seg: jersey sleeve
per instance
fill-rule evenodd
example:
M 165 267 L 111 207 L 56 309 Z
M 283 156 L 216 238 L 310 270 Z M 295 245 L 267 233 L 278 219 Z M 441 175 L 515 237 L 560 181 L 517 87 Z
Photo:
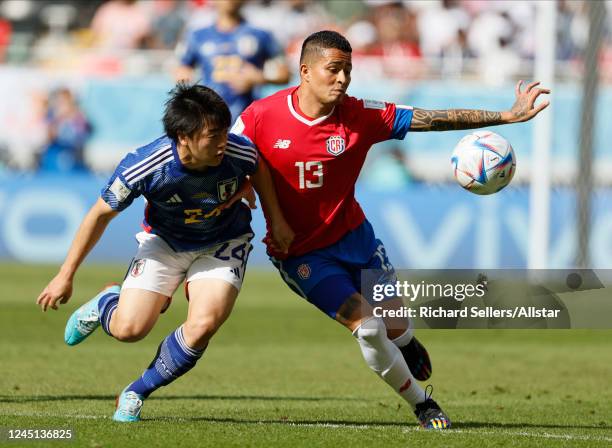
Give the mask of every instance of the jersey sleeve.
M 230 133 L 228 136 L 227 147 L 226 145 L 225 155 L 233 160 L 234 165 L 238 166 L 244 175 L 251 175 L 255 173 L 258 165 L 258 152 L 252 141 L 247 136 Z
M 186 66 L 193 67 L 197 64 L 198 56 L 197 41 L 196 36 L 194 31 L 188 34 L 184 47 L 181 51 L 179 55 L 179 59 L 181 64 Z
M 104 188 L 102 189 L 100 194 L 102 199 L 115 211 L 122 211 L 132 203 L 134 199 L 143 194 L 145 191 L 146 180 L 144 179 L 132 182 L 128 181 L 130 170 L 136 169 L 135 164 L 136 158 L 131 152 L 120 162 L 115 171 Z
M 413 110 L 412 106 L 396 105 L 395 108 L 395 114 L 393 126 L 391 134 L 390 139 L 394 139 L 403 140 L 410 128 L 411 123 L 413 115 Z
M 246 108 L 235 122 L 230 131 L 230 135 L 233 134 L 245 137 L 249 139 L 251 143 L 257 144 L 256 136 L 255 121 L 255 116 L 252 105 Z
M 364 123 L 373 143 L 376 143 L 392 139 L 396 139 L 403 140 L 410 127 L 413 111 L 412 107 L 408 106 L 398 105 L 381 101 L 363 99 L 359 100 L 362 116 L 361 121 Z
M 262 37 L 262 41 L 264 60 L 272 59 L 285 56 L 283 50 L 281 46 L 271 33 L 265 31 Z

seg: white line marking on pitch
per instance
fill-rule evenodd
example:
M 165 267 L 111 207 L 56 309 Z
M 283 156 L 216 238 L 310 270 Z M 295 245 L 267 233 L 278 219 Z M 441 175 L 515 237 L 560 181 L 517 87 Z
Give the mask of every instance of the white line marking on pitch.
M 612 438 L 601 436 L 587 436 L 563 434 L 539 433 L 534 433 L 523 431 L 509 431 L 507 430 L 493 431 L 471 430 L 461 429 L 452 429 L 448 431 L 439 431 L 438 434 L 450 435 L 457 433 L 481 435 L 499 435 L 518 436 L 538 438 L 573 440 L 596 441 L 601 441 L 612 442 Z M 407 428 L 403 430 L 406 432 L 419 431 L 421 428 Z
M 454 434 L 487 435 L 495 435 L 518 436 L 535 438 L 592 441 L 599 441 L 612 442 L 612 438 L 603 436 L 589 436 L 562 434 L 542 433 L 535 433 L 523 431 L 510 431 L 506 430 L 494 431 L 487 431 L 479 430 L 454 428 L 446 431 L 437 431 L 434 433 L 450 436 Z M 301 427 L 328 428 L 333 429 L 363 429 L 388 428 L 388 425 L 366 424 L 316 423 L 308 423 L 272 421 L 250 421 L 247 423 L 274 424 Z M 22 413 L 16 412 L 7 414 L 6 413 L 0 414 L 2 416 L 45 417 L 66 418 L 96 420 L 110 420 L 110 416 L 92 415 L 57 414 L 43 413 Z M 404 428 L 402 432 L 419 432 L 424 430 L 416 426 Z M 163 419 L 180 422 L 188 422 L 192 420 L 178 417 L 177 418 Z M 216 422 L 213 420 L 209 423 L 227 423 L 225 422 Z

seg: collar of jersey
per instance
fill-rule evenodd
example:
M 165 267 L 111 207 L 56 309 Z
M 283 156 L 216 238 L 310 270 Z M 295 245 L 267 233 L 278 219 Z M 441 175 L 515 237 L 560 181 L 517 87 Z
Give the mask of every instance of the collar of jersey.
M 239 24 L 231 30 L 228 31 L 220 30 L 216 22 L 211 26 L 214 30 L 217 33 L 223 35 L 229 36 L 233 36 L 236 31 L 243 27 L 247 22 L 244 18 L 241 18 L 241 20 Z
M 212 171 L 219 167 L 217 166 L 209 166 L 207 170 L 202 171 L 194 170 L 187 168 L 181 163 L 176 147 L 176 142 L 172 141 L 171 147 L 174 158 L 174 163 L 172 167 L 173 176 L 177 177 L 185 174 L 195 176 L 202 176 L 209 175 Z
M 295 109 L 293 105 L 293 101 L 292 99 L 293 95 L 297 90 L 297 88 L 288 94 L 287 99 L 288 107 L 292 115 L 299 121 L 309 126 L 313 126 L 318 124 L 324 121 L 332 115 L 335 110 L 335 106 L 330 113 L 326 115 L 313 120 L 310 120 L 299 114 Z

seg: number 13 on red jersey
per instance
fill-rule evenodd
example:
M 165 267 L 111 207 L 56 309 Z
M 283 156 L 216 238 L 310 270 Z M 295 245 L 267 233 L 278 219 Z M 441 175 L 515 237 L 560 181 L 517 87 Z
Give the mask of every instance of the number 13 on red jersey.
M 323 186 L 323 163 L 320 161 L 309 161 L 307 162 L 299 161 L 294 163 L 298 170 L 299 188 L 302 189 L 308 189 L 319 188 Z

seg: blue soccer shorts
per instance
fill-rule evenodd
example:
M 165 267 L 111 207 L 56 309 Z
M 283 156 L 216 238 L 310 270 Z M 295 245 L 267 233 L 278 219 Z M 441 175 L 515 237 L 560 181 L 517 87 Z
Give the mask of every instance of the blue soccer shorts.
M 374 231 L 369 221 L 365 220 L 362 224 L 348 233 L 335 244 L 309 252 L 303 255 L 280 260 L 270 257 L 286 284 L 295 292 L 306 299 L 333 319 L 342 305 L 353 293 L 362 293 L 361 276 L 363 269 L 374 270 L 384 273 L 384 282 L 393 284 L 396 280 L 395 270 L 389 261 L 383 243 L 375 237 Z

